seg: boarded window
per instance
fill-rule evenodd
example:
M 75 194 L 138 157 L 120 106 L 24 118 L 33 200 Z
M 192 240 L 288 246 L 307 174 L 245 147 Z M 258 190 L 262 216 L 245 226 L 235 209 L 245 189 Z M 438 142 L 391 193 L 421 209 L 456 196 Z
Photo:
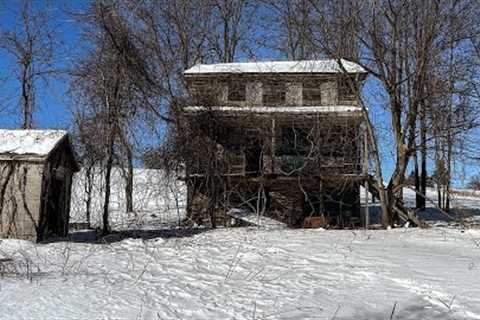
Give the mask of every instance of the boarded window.
M 309 81 L 303 83 L 302 95 L 303 99 L 303 104 L 306 105 L 320 105 L 321 103 L 321 83 L 318 81 Z
M 229 83 L 228 84 L 228 100 L 231 101 L 245 101 L 246 97 L 246 87 L 245 83 L 235 82 L 231 82 Z
M 285 83 L 279 82 L 269 82 L 267 83 L 263 83 L 263 103 L 267 105 L 274 105 L 283 104 L 285 103 L 286 91 L 286 87 Z

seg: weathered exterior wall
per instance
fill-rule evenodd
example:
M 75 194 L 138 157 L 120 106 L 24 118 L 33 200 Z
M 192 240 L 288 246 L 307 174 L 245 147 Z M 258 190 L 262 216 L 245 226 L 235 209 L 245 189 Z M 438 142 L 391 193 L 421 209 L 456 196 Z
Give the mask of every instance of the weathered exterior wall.
M 72 177 L 73 173 L 77 168 L 68 140 L 66 139 L 52 151 L 47 159 L 28 158 L 0 160 L 0 237 L 23 239 L 37 241 L 43 240 L 51 236 L 63 237 L 68 233 L 68 227 Z
M 334 105 L 338 103 L 338 96 L 337 83 L 334 81 L 326 81 L 321 83 L 321 89 L 322 95 L 321 99 L 322 105 Z
M 302 83 L 300 82 L 287 82 L 286 85 L 286 97 L 285 101 L 286 105 L 292 106 L 301 105 L 302 103 Z
M 8 161 L 0 161 L 0 237 L 5 237 L 18 238 L 30 240 L 36 240 L 38 227 L 40 222 L 40 211 L 42 186 L 43 164 L 39 163 Z
M 326 75 L 313 77 L 309 76 L 283 76 L 285 75 L 274 78 L 265 76 L 243 76 L 237 79 L 230 77 L 226 78 L 219 76 L 201 77 L 195 80 L 195 85 L 191 85 L 191 91 L 194 92 L 196 87 L 201 84 L 209 88 L 208 94 L 213 94 L 213 104 L 222 105 L 257 106 L 261 106 L 266 104 L 262 101 L 263 87 L 263 82 L 270 80 L 280 79 L 285 83 L 286 89 L 285 106 L 296 106 L 303 105 L 302 89 L 304 80 L 316 79 L 319 83 L 321 90 L 321 105 L 357 105 L 356 97 L 341 97 L 338 93 L 338 79 L 334 76 Z M 227 79 L 230 81 L 237 81 L 245 84 L 245 101 L 228 101 L 228 88 Z
M 246 105 L 262 105 L 262 83 L 257 81 L 258 82 L 247 82 L 246 85 Z

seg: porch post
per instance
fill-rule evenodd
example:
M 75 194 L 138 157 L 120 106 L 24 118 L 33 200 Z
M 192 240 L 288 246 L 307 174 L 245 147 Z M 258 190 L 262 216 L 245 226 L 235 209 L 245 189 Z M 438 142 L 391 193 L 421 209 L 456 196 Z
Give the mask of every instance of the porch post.
M 275 118 L 272 117 L 271 124 L 271 143 L 270 162 L 270 172 L 271 174 L 275 174 L 275 163 L 276 143 L 276 125 Z
M 365 129 L 364 134 L 364 157 L 363 162 L 364 160 L 364 167 L 363 165 L 364 170 L 365 184 L 364 183 L 365 197 L 365 229 L 369 228 L 370 221 L 369 208 L 369 193 L 368 172 L 369 168 L 368 145 L 368 139 L 367 132 Z

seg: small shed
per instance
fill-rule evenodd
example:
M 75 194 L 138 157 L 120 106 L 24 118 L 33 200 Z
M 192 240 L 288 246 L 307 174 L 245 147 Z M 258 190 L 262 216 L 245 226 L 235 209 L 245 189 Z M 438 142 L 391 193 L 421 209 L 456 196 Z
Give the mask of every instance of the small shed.
M 79 170 L 71 143 L 67 132 L 62 130 L 6 130 L 0 129 L 0 237 L 15 238 L 38 241 L 57 236 L 61 237 L 67 235 L 68 231 L 72 178 L 73 174 Z

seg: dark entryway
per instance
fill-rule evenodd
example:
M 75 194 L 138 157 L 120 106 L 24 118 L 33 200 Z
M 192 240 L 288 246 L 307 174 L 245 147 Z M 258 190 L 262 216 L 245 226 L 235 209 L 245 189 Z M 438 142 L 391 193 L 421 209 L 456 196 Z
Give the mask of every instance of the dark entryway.
M 51 184 L 51 190 L 50 194 L 53 195 L 48 199 L 47 208 L 47 219 L 46 223 L 47 227 L 46 234 L 47 237 L 54 236 L 59 236 L 63 235 L 64 231 L 64 225 L 65 223 L 63 213 L 65 209 L 65 181 L 62 179 L 53 178 Z
M 247 144 L 245 152 L 246 160 L 246 170 L 249 175 L 259 175 L 261 171 L 263 165 L 262 156 L 262 149 L 263 149 L 261 141 L 257 138 L 249 138 Z

